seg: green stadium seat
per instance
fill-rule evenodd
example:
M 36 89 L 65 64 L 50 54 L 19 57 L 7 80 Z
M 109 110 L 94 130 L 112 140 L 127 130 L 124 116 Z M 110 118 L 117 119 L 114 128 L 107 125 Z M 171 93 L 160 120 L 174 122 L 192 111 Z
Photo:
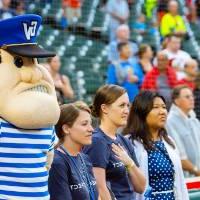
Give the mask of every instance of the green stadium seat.
M 189 196 L 190 200 L 200 200 L 200 192 L 198 189 L 197 191 L 189 192 Z

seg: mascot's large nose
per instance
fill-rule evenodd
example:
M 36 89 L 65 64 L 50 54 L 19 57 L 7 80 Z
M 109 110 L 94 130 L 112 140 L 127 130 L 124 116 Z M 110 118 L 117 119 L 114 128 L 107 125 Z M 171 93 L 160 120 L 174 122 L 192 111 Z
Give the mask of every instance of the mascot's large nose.
M 20 69 L 21 79 L 24 82 L 30 83 L 34 83 L 38 82 L 42 79 L 43 75 L 41 71 L 38 67 L 23 67 Z

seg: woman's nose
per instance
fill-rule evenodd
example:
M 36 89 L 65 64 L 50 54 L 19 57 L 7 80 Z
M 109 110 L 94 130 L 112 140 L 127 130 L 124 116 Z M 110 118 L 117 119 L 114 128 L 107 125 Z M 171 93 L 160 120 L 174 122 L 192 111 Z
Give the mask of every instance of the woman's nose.
M 160 108 L 160 113 L 163 114 L 167 114 L 167 109 L 165 108 Z
M 91 125 L 89 125 L 88 130 L 91 132 L 95 131 L 94 130 L 93 126 Z
M 129 113 L 129 109 L 130 109 L 128 105 L 127 105 L 124 110 L 125 111 L 123 112 L 128 114 Z

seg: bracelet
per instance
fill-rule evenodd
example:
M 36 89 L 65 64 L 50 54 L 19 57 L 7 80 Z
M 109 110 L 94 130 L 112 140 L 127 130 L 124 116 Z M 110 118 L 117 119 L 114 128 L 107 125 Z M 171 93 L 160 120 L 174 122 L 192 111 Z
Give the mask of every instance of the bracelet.
M 195 166 L 194 165 L 193 170 L 196 174 L 198 171 L 198 170 L 197 166 Z
M 134 161 L 132 161 L 130 165 L 127 165 L 125 166 L 127 171 L 129 172 L 135 165 Z

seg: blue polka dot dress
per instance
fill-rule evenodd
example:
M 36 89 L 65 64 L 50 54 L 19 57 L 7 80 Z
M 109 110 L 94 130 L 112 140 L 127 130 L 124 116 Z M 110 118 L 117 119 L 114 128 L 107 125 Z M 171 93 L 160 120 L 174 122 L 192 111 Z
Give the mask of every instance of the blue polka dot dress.
M 149 184 L 152 188 L 152 192 L 151 196 L 148 200 L 175 200 L 173 189 L 174 187 L 174 167 L 172 162 L 164 145 L 163 141 L 157 141 L 153 144 L 155 148 L 156 149 L 148 151 L 148 160 L 149 180 Z

